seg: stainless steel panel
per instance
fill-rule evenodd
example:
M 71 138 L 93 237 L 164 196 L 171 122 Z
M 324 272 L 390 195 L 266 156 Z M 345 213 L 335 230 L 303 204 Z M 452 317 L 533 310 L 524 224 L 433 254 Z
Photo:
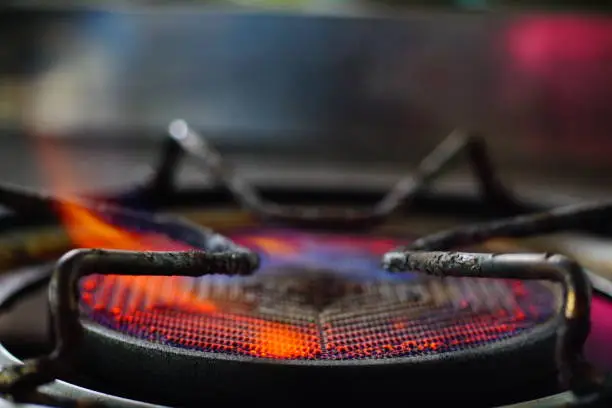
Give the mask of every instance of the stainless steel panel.
M 162 129 L 175 116 L 186 119 L 228 149 L 244 146 L 313 155 L 319 157 L 414 161 L 455 126 L 474 128 L 488 134 L 497 156 L 512 164 L 565 169 L 564 159 L 573 158 L 592 171 L 608 168 L 612 125 L 612 18 L 587 15 L 417 12 L 373 15 L 343 14 L 311 16 L 302 14 L 205 12 L 198 9 L 169 9 L 163 12 L 101 12 L 56 14 L 45 19 L 45 35 L 30 47 L 41 69 L 22 84 L 19 124 L 47 135 L 96 134 L 95 129 L 124 138 L 126 129 Z

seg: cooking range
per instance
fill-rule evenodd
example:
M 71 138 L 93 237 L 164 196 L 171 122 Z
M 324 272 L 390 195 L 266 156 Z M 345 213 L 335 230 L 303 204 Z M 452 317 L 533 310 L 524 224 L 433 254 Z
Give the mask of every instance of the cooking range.
M 267 403 L 375 402 L 462 403 L 474 406 L 608 406 L 611 400 L 611 385 L 612 293 L 610 282 L 572 258 L 555 253 L 560 246 L 544 234 L 579 230 L 604 237 L 603 225 L 612 210 L 609 203 L 569 203 L 556 207 L 519 198 L 498 179 L 482 139 L 459 129 L 448 137 L 388 193 L 374 190 L 259 188 L 246 180 L 206 140 L 181 119 L 171 123 L 161 160 L 151 178 L 127 192 L 77 196 L 54 195 L 8 185 L 0 186 L 0 202 L 13 211 L 2 218 L 1 266 L 5 277 L 1 301 L 6 313 L 28 295 L 49 298 L 39 314 L 49 317 L 52 328 L 35 353 L 9 344 L 0 348 L 2 406 L 187 406 L 234 402 Z M 470 164 L 481 193 L 476 197 L 433 190 L 436 181 L 462 159 Z M 178 189 L 173 179 L 184 156 L 192 156 L 222 187 L 196 191 Z M 450 216 L 462 222 L 439 223 Z

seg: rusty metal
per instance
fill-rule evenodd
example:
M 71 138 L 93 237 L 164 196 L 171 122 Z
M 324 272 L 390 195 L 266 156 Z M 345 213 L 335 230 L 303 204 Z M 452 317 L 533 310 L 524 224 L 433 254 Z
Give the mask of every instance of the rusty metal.
M 184 155 L 184 151 L 178 143 L 171 138 L 165 138 L 161 151 L 161 156 L 158 163 L 154 168 L 154 172 L 148 181 L 147 179 L 141 189 L 136 193 L 144 195 L 143 199 L 150 199 L 163 194 L 169 194 L 175 190 L 175 181 L 176 175 L 180 162 Z
M 52 276 L 49 298 L 56 338 L 56 348 L 50 355 L 0 370 L 0 392 L 15 396 L 30 394 L 40 385 L 58 378 L 68 363 L 83 334 L 78 314 L 77 280 L 86 274 L 179 275 L 196 276 L 210 273 L 249 274 L 259 266 L 258 255 L 211 230 L 201 228 L 183 219 L 162 215 L 153 215 L 91 200 L 58 197 L 7 185 L 0 185 L 0 203 L 14 209 L 21 214 L 54 213 L 58 205 L 79 206 L 107 218 L 112 223 L 143 226 L 203 249 L 204 252 L 143 252 L 95 250 L 74 250 L 60 259 Z M 432 252 L 464 247 L 498 237 L 521 237 L 562 230 L 595 227 L 612 214 L 612 202 L 584 204 L 454 229 L 423 237 L 406 247 L 384 254 L 383 266 L 391 272 L 418 271 L 437 276 L 461 276 L 485 278 L 544 279 L 560 283 L 563 288 L 562 322 L 557 333 L 556 359 L 562 384 L 575 391 L 593 382 L 593 376 L 585 374 L 590 368 L 582 359 L 582 347 L 589 330 L 590 286 L 588 278 L 580 265 L 568 258 L 558 255 L 534 254 L 480 254 L 457 252 Z M 183 121 L 176 121 L 171 124 L 162 159 L 156 173 L 138 194 L 163 194 L 174 189 L 173 180 L 177 166 L 185 153 L 195 157 L 202 166 L 226 186 L 240 204 L 263 219 L 319 227 L 337 224 L 347 227 L 368 226 L 386 219 L 432 184 L 453 165 L 465 153 L 478 181 L 484 197 L 497 207 L 516 208 L 517 202 L 497 178 L 482 139 L 475 135 L 459 131 L 454 132 L 426 157 L 412 174 L 402 179 L 374 206 L 366 209 L 350 208 L 282 206 L 265 200 L 256 189 L 237 173 L 210 144 Z
M 561 284 L 563 288 L 563 303 L 562 308 L 563 324 L 559 326 L 557 334 L 557 352 L 556 357 L 561 384 L 573 389 L 585 378 L 577 378 L 576 373 L 582 370 L 582 348 L 590 329 L 590 307 L 591 287 L 588 279 L 581 266 L 571 259 L 560 255 L 538 254 L 488 254 L 457 252 L 440 252 L 397 251 L 384 254 L 382 267 L 391 272 L 417 271 L 436 276 L 447 276 L 481 278 L 499 278 L 529 280 L 550 280 Z
M 586 203 L 561 207 L 543 212 L 519 216 L 478 224 L 474 224 L 436 233 L 420 238 L 407 246 L 405 250 L 444 250 L 478 244 L 490 239 L 503 237 L 510 238 L 519 238 L 574 229 L 578 230 L 593 229 L 612 218 L 612 202 L 605 201 L 601 202 Z
M 135 225 L 140 229 L 148 227 L 156 232 L 164 234 L 171 238 L 191 245 L 206 251 L 218 252 L 223 251 L 233 251 L 242 252 L 247 250 L 237 245 L 226 237 L 210 229 L 203 227 L 183 218 L 166 214 L 154 214 L 138 211 L 107 203 L 73 197 L 62 197 L 42 192 L 33 191 L 26 188 L 14 186 L 7 184 L 0 184 L 0 204 L 16 210 L 21 214 L 50 214 L 56 216 L 57 208 L 61 205 L 84 209 L 111 221 L 120 219 L 119 225 L 128 224 Z
M 144 252 L 91 249 L 78 249 L 65 254 L 58 262 L 52 276 L 49 291 L 49 301 L 55 334 L 55 349 L 47 356 L 27 361 L 22 364 L 5 367 L 0 370 L 0 392 L 16 395 L 30 391 L 36 387 L 56 379 L 64 368 L 82 339 L 83 331 L 79 318 L 78 281 L 84 276 L 92 274 L 143 275 L 152 275 L 165 276 L 169 275 L 196 276 L 218 273 L 233 275 L 244 275 L 253 272 L 259 265 L 259 257 L 250 251 L 209 253 L 201 251 L 175 252 Z
M 236 244 L 229 239 L 209 229 L 203 228 L 183 219 L 166 215 L 153 215 L 91 200 L 59 197 L 8 185 L 0 185 L 0 203 L 25 214 L 53 213 L 59 205 L 68 205 L 88 210 L 97 215 L 141 227 L 148 227 L 171 238 L 178 239 L 203 250 L 186 252 L 141 252 L 94 250 L 75 250 L 63 256 L 58 262 L 52 275 L 49 293 L 49 302 L 55 330 L 55 349 L 50 355 L 28 361 L 23 364 L 4 367 L 0 371 L 0 392 L 15 395 L 30 394 L 37 386 L 54 380 L 66 366 L 65 362 L 81 340 L 82 330 L 78 317 L 78 292 L 76 286 L 79 278 L 87 274 L 104 273 L 139 275 L 181 275 L 196 276 L 214 273 L 245 275 L 257 269 L 259 262 L 258 255 Z
M 176 120 L 169 125 L 169 133 L 175 142 L 187 153 L 197 159 L 199 164 L 217 180 L 222 182 L 241 205 L 263 219 L 293 224 L 320 225 L 334 225 L 339 224 L 346 227 L 368 226 L 384 220 L 398 210 L 400 206 L 409 204 L 417 195 L 447 172 L 463 154 L 465 154 L 478 182 L 485 199 L 500 207 L 504 206 L 509 207 L 515 205 L 515 201 L 497 178 L 482 138 L 468 132 L 457 130 L 452 133 L 421 161 L 413 173 L 399 180 L 373 207 L 364 209 L 358 208 L 314 207 L 283 206 L 265 200 L 254 187 L 239 174 L 234 169 L 210 143 L 182 120 Z M 170 163 L 176 163 L 178 154 L 175 147 L 168 149 L 155 181 L 161 189 L 168 186 Z

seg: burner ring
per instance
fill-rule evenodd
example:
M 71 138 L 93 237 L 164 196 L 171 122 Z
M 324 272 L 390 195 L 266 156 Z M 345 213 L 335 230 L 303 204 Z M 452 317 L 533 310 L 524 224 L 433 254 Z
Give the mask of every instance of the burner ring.
M 365 390 L 357 396 L 361 399 L 375 399 L 377 392 L 402 393 L 408 383 L 414 395 L 429 396 L 432 384 L 439 384 L 444 390 L 443 399 L 464 398 L 469 394 L 487 388 L 493 401 L 504 388 L 498 384 L 507 384 L 509 388 L 547 378 L 555 378 L 556 372 L 553 359 L 557 330 L 562 321 L 557 317 L 528 332 L 500 342 L 444 355 L 382 359 L 332 361 L 326 360 L 268 360 L 250 357 L 185 350 L 132 337 L 89 321 L 84 321 L 85 333 L 83 356 L 89 372 L 96 372 L 102 379 L 125 385 L 125 392 L 148 392 L 149 397 L 158 398 L 171 406 L 187 400 L 195 403 L 206 399 L 201 390 L 204 383 L 207 391 L 230 401 L 263 393 L 272 393 L 283 399 L 288 399 L 299 394 L 305 399 L 321 399 L 329 383 L 346 390 L 354 389 Z M 516 398 L 537 398 L 537 395 L 523 395 Z M 304 395 L 304 384 L 308 384 L 308 396 Z M 242 390 L 238 397 L 235 393 L 236 389 Z
M 556 331 L 561 321 L 554 317 L 529 331 L 474 350 L 466 350 L 445 355 L 401 358 L 338 361 L 334 360 L 274 360 L 191 351 L 140 340 L 84 319 L 85 335 L 80 362 L 87 373 L 96 373 L 96 378 L 124 389 L 118 393 L 138 399 L 148 398 L 171 405 L 190 400 L 197 404 L 204 397 L 201 392 L 203 380 L 211 391 L 230 399 L 237 386 L 254 395 L 265 390 L 287 398 L 304 393 L 303 383 L 319 385 L 312 390 L 324 389 L 327 384 L 334 383 L 340 387 L 366 390 L 357 396 L 361 401 L 368 396 L 376 397 L 378 390 L 403 393 L 406 382 L 410 383 L 416 396 L 422 390 L 431 390 L 431 383 L 442 385 L 447 392 L 439 396 L 447 401 L 489 386 L 494 387 L 502 384 L 514 388 L 518 380 L 528 383 L 542 377 L 554 378 L 554 345 L 556 341 Z M 491 388 L 491 400 L 499 404 L 499 393 Z M 519 399 L 530 399 L 540 396 L 528 394 L 515 397 Z M 264 376 L 273 380 L 274 384 L 264 381 Z M 313 398 L 320 398 L 320 393 L 312 392 Z M 191 373 L 187 379 L 180 373 Z M 218 225 L 208 223 L 217 229 Z M 238 239 L 237 244 L 244 246 Z M 182 394 L 176 395 L 178 389 Z
M 422 390 L 431 390 L 431 383 L 446 386 L 451 383 L 458 389 L 465 386 L 468 391 L 495 382 L 486 367 L 509 368 L 499 378 L 498 384 L 515 380 L 510 373 L 517 372 L 522 376 L 525 363 L 529 365 L 527 373 L 535 378 L 539 375 L 554 370 L 552 356 L 559 321 L 555 318 L 540 325 L 530 332 L 478 349 L 479 353 L 469 350 L 464 353 L 453 354 L 448 360 L 458 367 L 454 372 L 457 378 L 451 378 L 452 370 L 444 376 L 439 375 L 441 367 L 445 372 L 444 359 L 433 357 L 402 361 L 399 365 L 397 359 L 386 360 L 322 361 L 271 361 L 238 356 L 219 356 L 218 354 L 191 352 L 135 339 L 82 318 L 86 333 L 81 362 L 86 373 L 91 373 L 101 369 L 100 376 L 103 381 L 113 384 L 112 393 L 150 401 L 149 397 L 160 402 L 172 403 L 173 399 L 178 398 L 174 390 L 182 390 L 195 402 L 201 398 L 202 383 L 189 385 L 177 380 L 177 372 L 192 372 L 201 368 L 208 375 L 213 376 L 214 383 L 207 384 L 211 391 L 219 395 L 232 392 L 240 382 L 255 393 L 258 385 L 267 390 L 273 388 L 257 375 L 261 367 L 281 378 L 280 384 L 291 378 L 293 387 L 288 387 L 303 396 L 304 390 L 299 384 L 316 382 L 325 385 L 323 378 L 342 386 L 374 391 L 382 389 L 403 393 L 408 381 L 418 394 L 420 385 L 426 383 Z M 195 214 L 199 221 L 223 232 L 225 221 L 230 228 L 236 228 L 237 223 L 227 217 L 222 222 L 213 210 L 208 217 L 207 212 Z M 67 395 L 79 395 L 96 398 L 116 398 L 78 388 L 60 381 L 53 384 L 52 388 Z M 53 245 L 45 250 L 55 253 L 67 250 L 59 248 L 69 243 L 60 235 L 46 234 Z M 526 251 L 525 247 L 513 247 L 513 242 L 494 242 L 494 251 Z M 18 362 L 3 349 L 1 355 L 3 365 Z M 247 373 L 256 373 L 251 379 L 248 375 L 236 377 L 234 372 L 244 365 Z M 490 390 L 493 405 L 503 404 L 495 390 Z M 161 371 L 143 357 L 152 356 L 159 360 Z M 448 402 L 456 397 L 451 392 L 439 396 Z M 515 399 L 532 399 L 540 395 L 521 395 Z M 122 347 L 120 354 L 112 353 L 113 346 Z M 466 369 L 479 375 L 466 377 Z M 383 375 L 387 367 L 393 367 L 388 376 Z M 129 367 L 125 367 L 124 361 L 136 361 Z M 115 388 L 118 383 L 126 388 L 122 391 Z M 165 388 L 171 390 L 170 395 L 163 396 Z M 237 215 L 241 225 L 245 225 L 244 219 Z M 118 399 L 114 401 L 121 406 L 125 401 Z M 271 390 L 278 395 L 282 387 Z M 128 369 L 124 376 L 119 376 L 124 368 Z M 176 388 L 166 385 L 179 383 Z M 129 353 L 126 360 L 122 353 Z M 522 379 L 530 382 L 530 376 Z M 227 380 L 234 378 L 230 385 Z M 363 400 L 361 393 L 357 398 Z M 108 344 L 111 349 L 104 349 Z
M 415 395 L 434 383 L 444 387 L 446 400 L 451 394 L 459 398 L 484 387 L 497 394 L 501 387 L 525 384 L 544 378 L 555 378 L 556 370 L 554 356 L 557 329 L 561 323 L 556 304 L 551 311 L 551 316 L 520 331 L 475 347 L 460 346 L 445 353 L 431 352 L 361 356 L 348 353 L 332 354 L 306 358 L 270 356 L 256 356 L 249 352 L 231 353 L 242 335 L 258 328 L 248 325 L 232 326 L 226 315 L 220 317 L 222 324 L 232 333 L 206 334 L 218 340 L 218 347 L 213 350 L 198 349 L 198 335 L 179 330 L 183 322 L 191 318 L 172 310 L 152 317 L 143 315 L 123 316 L 102 315 L 84 303 L 84 325 L 86 333 L 83 346 L 83 369 L 119 387 L 124 384 L 126 393 L 141 392 L 168 404 L 178 404 L 186 399 L 195 403 L 203 402 L 202 383 L 217 395 L 232 400 L 237 388 L 247 395 L 268 392 L 286 398 L 304 392 L 304 384 L 309 384 L 313 398 L 322 398 L 316 390 L 324 390 L 327 384 L 336 384 L 343 389 L 360 389 L 359 399 L 374 398 L 379 389 L 400 393 L 407 382 L 415 388 Z M 260 273 L 252 277 L 240 278 L 231 284 L 226 278 L 220 278 L 220 282 L 208 282 L 212 292 L 227 285 L 243 289 L 254 282 L 269 281 L 276 285 L 283 276 Z M 428 302 L 437 302 L 433 279 L 413 279 L 396 285 L 424 293 L 423 284 Z M 142 322 L 166 322 L 166 334 L 176 338 L 162 341 L 148 330 L 134 329 L 133 323 L 138 320 Z M 465 285 L 465 291 L 477 290 L 478 285 L 490 285 L 480 280 L 453 281 L 446 280 L 449 286 Z M 357 317 L 354 327 L 368 335 L 374 335 L 377 326 L 360 325 Z M 249 247 L 249 233 L 229 236 L 240 245 Z M 252 313 L 239 310 L 237 315 L 258 318 L 269 316 L 259 310 Z M 447 294 L 447 298 L 457 303 L 461 296 Z M 437 322 L 424 323 L 424 329 L 435 327 Z M 298 302 L 297 313 L 303 313 L 305 305 Z M 280 242 L 290 242 L 281 230 Z M 319 316 L 328 311 L 325 305 L 315 315 Z M 206 324 L 199 326 L 191 320 L 200 330 L 208 330 Z M 551 295 L 554 291 L 546 288 L 542 293 Z M 432 309 L 432 316 L 444 309 Z M 262 262 L 270 261 L 270 257 L 263 255 Z M 122 296 L 110 293 L 111 299 Z M 526 394 L 522 399 L 536 396 Z M 272 318 L 273 322 L 284 321 Z M 273 288 L 272 294 L 280 290 Z M 155 330 L 165 329 L 163 325 Z

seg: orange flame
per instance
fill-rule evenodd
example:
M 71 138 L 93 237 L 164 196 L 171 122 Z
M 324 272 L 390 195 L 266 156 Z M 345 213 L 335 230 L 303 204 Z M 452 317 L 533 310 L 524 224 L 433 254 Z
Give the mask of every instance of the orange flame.
M 250 236 L 247 240 L 249 245 L 255 246 L 261 248 L 265 252 L 272 255 L 289 255 L 297 253 L 297 247 L 290 242 L 286 242 L 279 239 L 273 237 L 255 236 Z
M 173 308 L 189 312 L 212 314 L 219 311 L 215 304 L 197 296 L 191 288 L 185 284 L 191 280 L 180 277 L 126 276 L 110 275 L 104 277 L 105 287 L 112 287 L 116 291 L 122 292 L 128 287 L 130 295 L 127 304 L 115 302 L 112 298 L 117 296 L 97 296 L 96 301 L 93 294 L 98 290 L 96 277 L 85 278 L 82 299 L 94 309 L 111 311 L 117 320 L 132 321 L 140 311 L 151 312 L 155 309 Z M 63 202 L 57 205 L 57 210 L 69 236 L 76 247 L 133 250 L 188 250 L 187 246 L 170 240 L 159 235 L 136 233 L 124 230 L 107 222 L 98 214 L 77 204 Z M 295 358 L 306 357 L 312 349 L 312 341 L 306 340 L 301 332 L 290 325 L 244 316 L 231 315 L 231 321 L 245 323 L 252 328 L 252 341 L 255 346 L 253 354 L 261 357 L 276 358 Z M 74 173 L 68 166 L 69 160 L 62 153 L 43 143 L 38 151 L 47 176 L 54 192 L 68 198 L 76 186 L 75 181 L 69 176 Z M 273 251 L 291 253 L 294 249 L 289 245 L 283 245 L 277 242 L 269 242 L 262 238 L 257 244 L 262 245 Z M 194 323 L 199 321 L 197 314 L 186 320 L 194 319 Z M 153 326 L 152 330 L 159 330 Z
M 63 202 L 57 204 L 57 210 L 67 233 L 76 247 L 87 248 L 98 248 L 128 250 L 185 250 L 190 249 L 185 245 L 181 245 L 158 234 L 143 234 L 126 231 L 105 221 L 102 217 L 93 211 L 75 203 Z M 163 305 L 170 305 L 190 310 L 209 312 L 216 310 L 215 305 L 190 293 L 185 284 L 186 279 L 176 277 L 116 276 L 117 284 L 130 288 L 133 298 L 144 300 L 146 306 L 151 308 Z M 42 143 L 38 151 L 45 170 L 45 174 L 49 179 L 53 192 L 68 198 L 76 186 L 76 180 L 70 176 L 75 173 L 68 166 L 69 161 L 60 150 L 53 150 L 52 146 Z M 85 284 L 91 282 L 91 278 L 85 278 Z M 133 307 L 137 307 L 136 302 L 129 302 Z M 162 290 L 168 286 L 173 290 Z M 125 310 L 129 313 L 134 310 Z
M 268 357 L 282 359 L 290 359 L 309 356 L 311 347 L 302 337 L 298 331 L 288 327 L 287 325 L 276 324 L 273 328 L 260 328 L 255 338 L 255 342 L 257 345 L 256 353 L 263 357 Z M 316 352 L 320 350 L 317 343 L 316 347 L 312 347 Z

